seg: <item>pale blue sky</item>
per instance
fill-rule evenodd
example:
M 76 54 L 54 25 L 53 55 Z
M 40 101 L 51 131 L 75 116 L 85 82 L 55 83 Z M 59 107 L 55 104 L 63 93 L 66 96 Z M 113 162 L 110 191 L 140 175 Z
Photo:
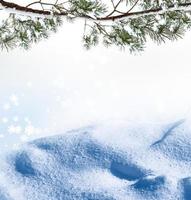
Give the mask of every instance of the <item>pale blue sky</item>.
M 1 52 L 0 57 L 1 61 L 0 66 L 0 130 L 5 137 L 14 138 L 13 135 L 25 141 L 26 130 L 28 126 L 34 129 L 28 136 L 29 139 L 33 133 L 37 136 L 61 132 L 69 129 L 110 120 L 151 120 L 155 121 L 160 120 L 165 121 L 169 119 L 181 118 L 188 114 L 191 106 L 191 95 L 190 93 L 191 81 L 190 49 L 191 43 L 190 31 L 184 39 L 176 42 L 168 42 L 160 46 L 154 44 L 149 42 L 144 52 L 139 55 L 130 55 L 128 51 L 121 51 L 116 48 L 107 49 L 102 46 L 97 47 L 87 51 L 82 47 L 81 41 L 83 29 L 82 22 L 78 21 L 73 24 L 64 23 L 57 34 L 52 34 L 49 40 L 43 41 L 33 47 L 28 51 L 21 50 L 17 49 L 8 53 Z M 15 105 L 10 98 L 16 96 L 18 100 L 18 105 Z M 16 115 L 20 119 L 13 121 Z

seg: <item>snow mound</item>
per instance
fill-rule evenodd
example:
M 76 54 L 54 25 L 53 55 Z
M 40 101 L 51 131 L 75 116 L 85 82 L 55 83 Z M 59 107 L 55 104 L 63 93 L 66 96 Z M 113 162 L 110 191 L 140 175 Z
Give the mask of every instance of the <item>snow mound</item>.
M 191 127 L 188 121 L 181 120 L 168 124 L 135 124 L 137 125 L 123 123 L 117 124 L 108 124 L 103 126 L 83 128 L 79 130 L 71 131 L 62 135 L 39 139 L 22 146 L 19 150 L 8 155 L 0 164 L 0 200 L 135 200 L 191 200 Z

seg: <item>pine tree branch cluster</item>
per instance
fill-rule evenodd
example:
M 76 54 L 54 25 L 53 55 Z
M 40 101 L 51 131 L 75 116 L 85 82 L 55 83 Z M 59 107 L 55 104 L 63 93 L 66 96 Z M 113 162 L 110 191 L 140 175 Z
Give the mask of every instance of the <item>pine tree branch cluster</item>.
M 89 49 L 91 47 L 96 45 L 101 41 L 106 46 L 116 45 L 121 48 L 127 47 L 131 52 L 140 51 L 144 49 L 147 40 L 150 38 L 159 44 L 168 40 L 176 40 L 182 37 L 187 30 L 191 28 L 191 0 L 111 0 L 107 0 L 105 4 L 102 0 L 53 0 L 49 2 L 42 0 L 34 1 L 27 5 L 19 5 L 15 3 L 0 0 L 0 8 L 3 10 L 8 10 L 10 14 L 8 18 L 1 23 L 0 28 L 0 45 L 2 49 L 11 49 L 17 47 L 29 48 L 31 44 L 39 41 L 43 38 L 48 38 L 49 33 L 53 31 L 55 32 L 62 23 L 62 17 L 66 17 L 68 19 L 73 21 L 77 18 L 81 18 L 85 20 L 84 37 L 83 35 L 84 46 Z

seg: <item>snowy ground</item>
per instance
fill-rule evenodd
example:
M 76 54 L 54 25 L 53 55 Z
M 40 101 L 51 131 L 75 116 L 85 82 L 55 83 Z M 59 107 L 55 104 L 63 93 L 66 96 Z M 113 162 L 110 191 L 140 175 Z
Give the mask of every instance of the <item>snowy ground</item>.
M 54 136 L 46 138 L 38 139 L 23 146 L 15 152 L 9 154 L 0 165 L 0 200 L 7 200 L 64 200 L 144 200 L 191 200 L 191 131 L 190 120 L 181 119 L 169 124 L 143 124 L 139 123 L 135 124 L 125 122 L 115 123 L 109 123 L 102 125 L 89 127 L 71 131 L 59 136 Z
M 80 24 L 65 24 L 58 33 L 50 37 L 50 39 L 33 46 L 30 51 L 15 50 L 7 53 L 1 51 L 0 74 L 0 165 L 0 200 L 135 200 L 184 200 L 191 200 L 191 119 L 190 115 L 191 107 L 191 98 L 190 91 L 191 79 L 190 56 L 190 32 L 186 35 L 185 39 L 172 43 L 168 43 L 159 47 L 151 43 L 141 55 L 131 55 L 127 52 L 122 52 L 115 48 L 107 49 L 101 47 L 88 51 L 83 50 L 81 40 L 83 30 Z M 89 127 L 80 129 L 74 130 L 79 127 Z M 19 148 L 20 142 L 25 143 Z M 73 129 L 74 131 L 66 132 Z

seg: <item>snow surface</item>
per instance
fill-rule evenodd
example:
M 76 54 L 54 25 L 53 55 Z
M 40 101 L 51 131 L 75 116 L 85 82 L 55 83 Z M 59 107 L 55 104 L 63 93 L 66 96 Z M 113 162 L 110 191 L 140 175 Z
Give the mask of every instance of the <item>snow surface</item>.
M 104 200 L 160 200 L 191 200 L 191 121 L 181 119 L 170 124 L 130 123 L 125 122 L 115 123 L 108 123 L 103 125 L 88 127 L 70 131 L 61 135 L 38 139 L 24 145 L 16 151 L 8 154 L 0 163 L 0 200 Z

